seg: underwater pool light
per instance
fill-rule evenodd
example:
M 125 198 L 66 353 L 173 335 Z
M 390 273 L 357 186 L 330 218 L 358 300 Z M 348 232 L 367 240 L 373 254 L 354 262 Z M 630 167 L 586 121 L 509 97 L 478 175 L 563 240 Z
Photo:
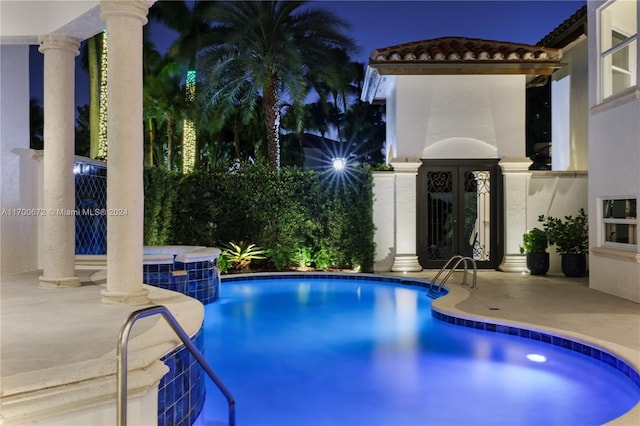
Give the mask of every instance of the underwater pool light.
M 533 354 L 527 354 L 526 357 L 529 360 L 533 362 L 542 363 L 547 361 L 546 357 L 545 356 L 540 354 L 536 354 L 532 353 Z

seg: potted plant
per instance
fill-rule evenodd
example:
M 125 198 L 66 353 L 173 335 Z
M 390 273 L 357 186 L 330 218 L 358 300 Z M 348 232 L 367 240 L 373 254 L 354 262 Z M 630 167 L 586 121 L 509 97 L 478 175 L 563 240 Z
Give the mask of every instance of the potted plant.
M 539 221 L 542 222 L 550 243 L 556 245 L 556 251 L 561 254 L 562 260 L 562 272 L 568 277 L 581 277 L 586 275 L 586 255 L 588 251 L 588 219 L 584 209 L 580 209 L 577 216 L 566 216 L 562 219 L 549 216 L 539 215 Z
M 527 267 L 529 270 L 531 275 L 544 275 L 548 272 L 549 266 L 549 254 L 546 250 L 548 246 L 548 238 L 546 232 L 538 228 L 534 228 L 523 235 L 523 244 L 520 248 L 521 254 L 526 253 L 527 261 Z

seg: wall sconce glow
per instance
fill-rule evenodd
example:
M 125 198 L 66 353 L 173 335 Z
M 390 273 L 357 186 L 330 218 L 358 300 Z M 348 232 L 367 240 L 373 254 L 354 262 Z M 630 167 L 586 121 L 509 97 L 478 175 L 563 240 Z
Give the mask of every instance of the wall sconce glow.
M 540 354 L 527 354 L 526 357 L 529 360 L 533 362 L 542 363 L 547 361 L 546 357 Z
M 332 158 L 332 163 L 334 170 L 338 171 L 342 171 L 346 168 L 347 162 L 345 158 L 342 157 Z

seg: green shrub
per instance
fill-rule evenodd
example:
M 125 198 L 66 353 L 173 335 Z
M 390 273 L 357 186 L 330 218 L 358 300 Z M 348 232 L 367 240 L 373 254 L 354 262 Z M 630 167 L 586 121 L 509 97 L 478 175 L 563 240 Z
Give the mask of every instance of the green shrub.
M 334 260 L 334 256 L 329 249 L 325 248 L 321 248 L 315 252 L 313 256 L 313 263 L 317 269 L 325 270 L 330 268 L 331 266 L 335 264 Z
M 529 231 L 523 235 L 523 244 L 520 248 L 521 254 L 536 254 L 545 253 L 548 246 L 548 239 L 547 235 L 545 231 L 538 228 L 534 228 Z
M 145 198 L 144 203 L 144 245 L 166 245 L 173 242 L 173 219 L 181 176 L 163 168 L 144 168 L 144 175 Z
M 584 209 L 581 208 L 576 216 L 564 216 L 564 219 L 542 215 L 539 216 L 538 220 L 543 223 L 543 227 L 548 237 L 549 243 L 555 245 L 557 253 L 566 254 L 587 254 L 589 249 L 588 240 L 588 218 Z
M 297 247 L 294 257 L 294 261 L 296 265 L 301 268 L 305 268 L 311 266 L 313 262 L 312 253 L 312 247 Z
M 369 170 L 351 170 L 348 178 L 337 183 L 326 174 L 286 167 L 277 172 L 262 166 L 246 166 L 232 173 L 227 170 L 192 173 L 183 177 L 145 179 L 145 236 L 147 226 L 163 234 L 162 238 L 149 239 L 148 244 L 178 244 L 216 246 L 222 247 L 229 241 L 251 241 L 265 249 L 266 260 L 255 260 L 255 268 L 271 270 L 284 270 L 290 267 L 313 263 L 318 269 L 337 268 L 360 268 L 364 271 L 372 271 L 374 250 L 372 207 L 373 203 L 371 174 Z M 149 201 L 157 208 L 147 211 L 146 205 Z M 160 169 L 148 173 L 170 174 Z M 165 215 L 159 220 L 158 212 L 166 209 Z
M 229 242 L 221 253 L 221 255 L 229 269 L 235 270 L 239 272 L 245 272 L 249 271 L 251 263 L 254 260 L 264 259 L 265 250 L 253 244 L 247 243 L 240 241 L 239 243 Z

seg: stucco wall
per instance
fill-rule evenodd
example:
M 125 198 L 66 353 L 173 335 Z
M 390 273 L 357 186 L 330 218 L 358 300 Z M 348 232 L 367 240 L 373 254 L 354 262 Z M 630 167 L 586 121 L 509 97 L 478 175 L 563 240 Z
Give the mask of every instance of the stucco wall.
M 625 252 L 621 250 L 612 250 L 604 253 L 598 250 L 603 245 L 602 216 L 601 202 L 605 198 L 631 198 L 640 199 L 640 147 L 638 143 L 640 132 L 640 99 L 594 114 L 590 117 L 590 175 L 591 179 L 589 196 L 590 216 L 591 266 L 590 287 L 635 301 L 640 303 L 640 279 L 639 248 L 634 252 Z
M 560 171 L 565 170 L 588 170 L 588 92 L 585 88 L 588 83 L 587 36 L 583 36 L 563 49 L 563 62 L 566 66 L 554 72 L 552 76 L 552 169 Z
M 29 150 L 29 82 L 27 77 L 29 73 L 28 46 L 15 46 L 1 45 L 0 53 L 0 160 L 2 175 L 0 186 L 0 207 L 2 211 L 0 218 L 1 237 L 0 254 L 0 274 L 5 275 L 37 269 L 38 243 L 37 221 L 38 193 L 38 172 L 37 161 L 34 157 L 34 151 Z
M 525 207 L 526 211 L 526 229 L 542 226 L 538 219 L 538 215 L 550 215 L 556 217 L 563 217 L 567 215 L 576 215 L 580 208 L 587 208 L 588 186 L 588 177 L 586 172 L 563 172 L 533 171 L 527 181 L 526 186 L 527 190 Z M 396 213 L 394 203 L 387 201 L 394 199 L 394 184 L 395 180 L 393 172 L 375 172 L 374 177 L 374 217 L 376 250 L 374 261 L 374 268 L 375 272 L 390 271 L 396 252 L 395 229 Z M 550 246 L 549 250 L 551 263 L 550 268 L 550 273 L 561 273 L 561 264 L 560 255 L 555 252 L 554 248 Z M 516 246 L 521 245 L 521 238 L 518 234 Z
M 396 253 L 395 230 L 395 203 L 390 200 L 394 200 L 395 176 L 393 172 L 373 172 L 373 221 L 376 228 L 374 238 L 375 242 L 374 267 L 374 272 L 390 271 L 393 264 Z
M 588 177 L 586 172 L 558 172 L 534 171 L 529 179 L 527 201 L 527 230 L 537 227 L 542 229 L 542 225 L 538 220 L 539 215 L 551 216 L 561 218 L 570 215 L 574 217 L 578 214 L 580 208 L 587 210 L 588 186 Z M 548 250 L 550 254 L 550 273 L 561 273 L 561 259 L 554 246 L 550 246 Z
M 525 156 L 525 75 L 429 75 L 425 76 L 396 76 L 396 98 L 403 100 L 395 105 L 396 157 L 400 159 L 406 157 L 414 159 L 429 158 L 497 158 Z
M 588 1 L 588 24 L 589 104 L 590 108 L 589 121 L 589 173 L 590 179 L 589 192 L 590 266 L 590 287 L 640 303 L 640 245 L 633 251 L 602 249 L 602 212 L 601 203 L 603 199 L 616 197 L 625 198 L 640 198 L 640 148 L 639 140 L 640 130 L 640 92 L 637 87 L 629 92 L 598 104 L 598 92 L 599 88 L 597 40 L 599 36 L 597 9 L 605 4 L 605 0 Z M 640 46 L 636 42 L 637 58 L 640 64 Z M 640 6 L 637 11 L 640 17 Z
M 386 130 L 385 153 L 385 160 L 388 165 L 396 155 L 397 151 L 396 140 L 397 108 L 397 93 L 395 84 L 390 84 L 390 88 L 386 100 Z M 395 81 L 395 76 L 390 78 Z

